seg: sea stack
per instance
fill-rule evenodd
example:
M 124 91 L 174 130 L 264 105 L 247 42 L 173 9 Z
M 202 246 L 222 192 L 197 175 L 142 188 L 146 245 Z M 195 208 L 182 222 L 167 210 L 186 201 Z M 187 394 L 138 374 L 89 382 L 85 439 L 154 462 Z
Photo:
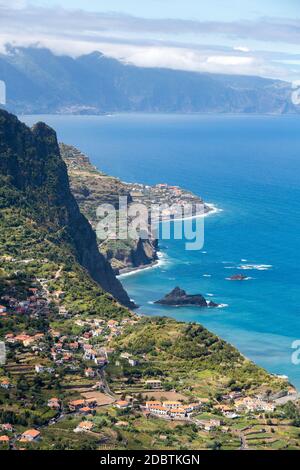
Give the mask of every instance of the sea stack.
M 226 278 L 227 280 L 234 281 L 242 281 L 250 279 L 248 277 L 241 274 L 236 274 L 238 275 L 234 275 L 228 278 Z
M 155 302 L 157 304 L 163 305 L 180 307 L 181 306 L 191 306 L 206 307 L 204 308 L 211 307 L 218 307 L 219 305 L 211 301 L 206 300 L 203 295 L 199 294 L 193 295 L 187 294 L 184 290 L 179 287 L 175 287 L 174 289 L 163 298 Z

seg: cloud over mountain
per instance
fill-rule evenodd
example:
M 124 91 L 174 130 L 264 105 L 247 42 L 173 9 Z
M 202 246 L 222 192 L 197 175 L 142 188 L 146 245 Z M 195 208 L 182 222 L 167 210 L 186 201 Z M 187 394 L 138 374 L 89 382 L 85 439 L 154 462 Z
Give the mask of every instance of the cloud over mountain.
M 35 6 L 23 0 L 15 0 L 9 3 L 0 0 L 0 43 L 3 47 L 6 42 L 27 46 L 35 43 L 49 48 L 57 54 L 68 53 L 74 57 L 97 50 L 115 58 L 144 67 L 167 67 L 175 69 L 240 74 L 258 75 L 279 78 L 297 78 L 298 71 L 297 64 L 300 60 L 300 54 L 276 53 L 276 44 L 281 43 L 296 45 L 300 43 L 300 23 L 298 19 L 276 18 L 263 18 L 256 20 L 222 21 L 205 21 L 169 18 L 146 18 L 112 12 L 96 12 L 58 7 L 43 7 Z M 247 46 L 248 41 L 256 41 L 260 46 L 255 51 Z M 232 42 L 232 47 L 224 47 L 224 38 Z M 266 51 L 261 50 L 262 43 L 266 44 Z M 270 51 L 270 44 L 274 46 L 275 52 Z M 287 63 L 293 59 L 293 67 Z

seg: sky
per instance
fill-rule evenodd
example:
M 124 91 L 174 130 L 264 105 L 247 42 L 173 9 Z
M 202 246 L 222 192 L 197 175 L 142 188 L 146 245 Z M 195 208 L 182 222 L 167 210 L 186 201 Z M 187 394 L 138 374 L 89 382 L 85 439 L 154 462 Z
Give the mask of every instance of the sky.
M 97 50 L 111 57 L 142 67 L 162 67 L 201 72 L 256 75 L 293 81 L 300 79 L 300 0 L 88 0 L 0 0 L 0 50 L 5 53 L 5 44 L 10 43 L 16 46 L 26 46 L 47 47 L 57 54 L 67 54 L 74 57 Z

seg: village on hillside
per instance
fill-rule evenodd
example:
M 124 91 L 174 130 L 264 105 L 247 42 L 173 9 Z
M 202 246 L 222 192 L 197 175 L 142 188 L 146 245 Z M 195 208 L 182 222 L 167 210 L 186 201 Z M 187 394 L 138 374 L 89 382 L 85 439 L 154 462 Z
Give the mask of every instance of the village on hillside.
M 0 397 L 2 405 L 0 415 L 0 446 L 15 449 L 37 446 L 49 446 L 54 430 L 68 429 L 69 433 L 91 439 L 93 444 L 116 447 L 129 445 L 128 428 L 135 428 L 135 423 L 144 423 L 145 429 L 161 428 L 160 446 L 170 442 L 169 432 L 176 434 L 176 426 L 187 426 L 197 432 L 204 446 L 224 441 L 223 446 L 243 447 L 254 446 L 280 446 L 283 429 L 288 430 L 288 421 L 280 409 L 285 402 L 294 399 L 294 390 L 292 386 L 278 396 L 249 394 L 244 391 L 227 391 L 214 396 L 209 394 L 199 397 L 173 387 L 161 377 L 152 377 L 147 368 L 147 354 L 135 355 L 126 350 L 116 348 L 116 339 L 121 336 L 126 328 L 133 328 L 141 321 L 139 316 L 131 313 L 128 317 L 117 320 L 85 315 L 72 317 L 63 304 L 64 292 L 50 290 L 46 279 L 37 279 L 27 289 L 27 297 L 21 300 L 10 294 L 1 296 L 0 317 L 6 351 L 6 361 L 0 368 Z M 109 433 L 107 429 L 108 421 L 116 432 Z M 113 369 L 122 370 L 124 375 L 120 377 Z M 31 402 L 31 397 L 39 396 L 37 403 Z M 18 397 L 10 407 L 10 397 Z M 19 324 L 28 327 L 19 332 Z M 292 428 L 291 443 L 296 428 Z M 140 367 L 145 373 L 138 373 Z

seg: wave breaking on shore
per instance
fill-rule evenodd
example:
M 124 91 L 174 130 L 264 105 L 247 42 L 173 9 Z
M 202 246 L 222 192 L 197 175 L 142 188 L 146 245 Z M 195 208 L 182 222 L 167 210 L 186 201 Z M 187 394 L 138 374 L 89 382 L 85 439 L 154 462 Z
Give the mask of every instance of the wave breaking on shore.
M 167 264 L 167 259 L 168 257 L 166 253 L 158 250 L 157 255 L 158 259 L 154 261 L 150 264 L 141 266 L 134 268 L 129 268 L 120 273 L 117 277 L 118 279 L 122 279 L 129 276 L 136 275 L 145 271 L 156 268 L 161 267 Z M 211 203 L 205 203 L 210 209 L 210 211 L 197 215 L 184 218 L 180 218 L 172 220 L 172 222 L 177 222 L 194 219 L 202 217 L 206 217 L 217 214 L 223 212 L 223 209 L 218 208 L 218 207 Z M 162 221 L 161 223 L 168 222 L 166 221 Z

